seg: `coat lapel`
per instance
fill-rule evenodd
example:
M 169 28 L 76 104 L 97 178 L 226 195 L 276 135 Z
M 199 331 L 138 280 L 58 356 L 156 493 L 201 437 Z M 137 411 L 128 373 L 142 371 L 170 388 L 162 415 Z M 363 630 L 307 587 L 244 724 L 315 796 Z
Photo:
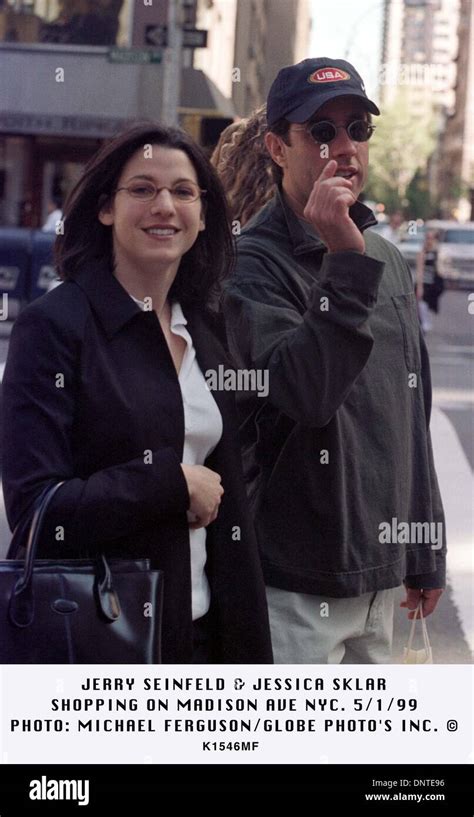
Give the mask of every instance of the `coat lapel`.
M 212 371 L 219 372 L 219 366 L 223 366 L 227 369 L 234 368 L 229 358 L 222 341 L 219 335 L 223 333 L 223 329 L 219 332 L 216 327 L 211 326 L 214 321 L 217 325 L 217 320 L 202 312 L 187 308 L 185 314 L 188 324 L 189 331 L 191 335 L 196 352 L 196 356 L 203 375 L 206 379 L 206 372 Z M 216 389 L 211 391 L 223 417 L 228 416 L 230 405 L 234 405 L 234 397 L 231 392 Z

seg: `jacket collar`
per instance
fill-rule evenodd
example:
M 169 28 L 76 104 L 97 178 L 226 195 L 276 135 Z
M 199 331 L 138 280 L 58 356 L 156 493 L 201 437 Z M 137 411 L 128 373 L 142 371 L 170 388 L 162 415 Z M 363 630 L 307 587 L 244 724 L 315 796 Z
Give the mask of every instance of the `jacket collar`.
M 181 305 L 176 301 L 171 302 L 170 327 L 172 331 L 179 326 L 183 327 L 187 325 L 187 320 L 183 312 Z M 145 311 L 145 303 L 139 299 L 135 298 L 134 296 L 130 296 L 135 303 L 137 303 L 142 311 Z
M 326 248 L 323 242 L 319 237 L 310 235 L 304 228 L 300 221 L 286 201 L 281 187 L 279 187 L 274 200 L 276 211 L 280 210 L 285 220 L 290 238 L 293 245 L 294 254 L 301 254 L 311 252 L 315 250 L 322 250 Z M 372 211 L 358 200 L 354 205 L 349 208 L 349 213 L 356 226 L 362 231 L 378 223 Z
M 158 319 L 154 311 L 144 311 L 128 293 L 108 268 L 101 261 L 86 264 L 71 281 L 79 286 L 83 291 L 109 339 L 117 333 L 133 318 L 137 315 L 146 316 L 144 319 L 158 323 Z M 173 320 L 182 325 L 189 323 L 199 334 L 200 328 L 200 323 L 195 309 L 190 306 L 184 307 L 177 303 L 173 303 L 172 308 Z
M 102 262 L 98 261 L 84 266 L 75 276 L 73 280 L 83 291 L 87 297 L 106 334 L 109 339 L 114 335 L 137 314 L 143 314 L 140 306 L 134 301 L 108 268 Z

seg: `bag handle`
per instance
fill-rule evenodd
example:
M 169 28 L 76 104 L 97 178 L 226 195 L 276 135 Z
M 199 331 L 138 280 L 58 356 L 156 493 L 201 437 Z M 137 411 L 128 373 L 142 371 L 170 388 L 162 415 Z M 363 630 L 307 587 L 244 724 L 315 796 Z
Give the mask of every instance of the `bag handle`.
M 17 559 L 17 553 L 22 541 L 25 539 L 25 535 L 28 535 L 32 524 L 29 520 L 30 514 L 25 514 L 24 518 L 19 521 L 13 531 L 11 540 L 6 558 L 9 560 L 13 560 Z M 33 510 L 31 517 L 32 519 L 35 512 L 40 506 L 49 491 L 56 486 L 47 485 L 33 503 Z M 62 482 L 57 485 L 57 488 L 64 483 Z
M 424 646 L 428 653 L 432 652 L 430 643 L 425 619 L 422 612 L 422 602 L 420 601 L 415 611 L 415 614 L 413 618 L 408 640 L 407 649 L 406 647 L 408 653 L 411 650 L 415 632 L 416 621 L 419 612 L 420 615 L 421 624 Z
M 38 500 L 29 529 L 24 565 L 23 575 L 17 581 L 10 598 L 9 615 L 11 622 L 18 627 L 25 627 L 30 626 L 34 618 L 34 605 L 33 582 L 34 568 L 39 539 L 45 514 L 51 501 L 59 488 L 65 483 L 63 481 L 45 489 Z M 118 597 L 114 589 L 110 568 L 104 555 L 100 554 L 97 558 L 95 592 L 97 602 L 101 612 L 106 620 L 112 622 L 118 619 L 120 615 L 120 605 Z

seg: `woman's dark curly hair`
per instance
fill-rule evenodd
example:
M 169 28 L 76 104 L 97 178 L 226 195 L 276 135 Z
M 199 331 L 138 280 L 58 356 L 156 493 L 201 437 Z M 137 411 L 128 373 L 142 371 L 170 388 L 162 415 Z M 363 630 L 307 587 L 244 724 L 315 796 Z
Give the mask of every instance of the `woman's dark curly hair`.
M 206 220 L 206 229 L 200 232 L 194 244 L 182 258 L 177 275 L 170 291 L 170 297 L 184 304 L 197 303 L 216 306 L 223 280 L 230 274 L 234 261 L 234 248 L 225 195 L 220 181 L 214 169 L 201 149 L 187 133 L 178 128 L 167 127 L 155 122 L 144 122 L 129 128 L 101 147 L 88 163 L 82 176 L 69 195 L 64 208 L 64 234 L 57 237 L 55 244 L 55 263 L 60 279 L 73 278 L 86 263 L 99 260 L 113 271 L 114 265 L 111 227 L 102 225 L 97 215 L 111 198 L 126 162 L 138 151 L 148 144 L 184 151 L 196 171 L 199 186 L 206 191 L 203 203 Z

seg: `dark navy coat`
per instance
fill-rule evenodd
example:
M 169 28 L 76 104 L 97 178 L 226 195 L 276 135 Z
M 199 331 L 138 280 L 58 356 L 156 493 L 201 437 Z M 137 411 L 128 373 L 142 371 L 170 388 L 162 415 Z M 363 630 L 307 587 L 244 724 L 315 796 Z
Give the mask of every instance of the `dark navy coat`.
M 8 520 L 11 528 L 24 521 L 45 486 L 64 480 L 51 504 L 40 549 L 40 556 L 76 558 L 102 550 L 108 555 L 146 557 L 165 574 L 163 657 L 164 663 L 189 663 L 192 653 L 191 583 L 187 485 L 180 466 L 184 439 L 184 413 L 178 377 L 156 313 L 140 309 L 112 274 L 101 267 L 90 265 L 77 276 L 30 304 L 19 316 L 13 328 L 3 383 L 3 486 Z M 213 391 L 223 419 L 223 437 L 205 464 L 221 475 L 224 492 L 217 520 L 207 528 L 208 573 L 217 641 L 216 663 L 271 663 L 271 650 L 263 582 L 256 544 L 246 502 L 234 412 L 234 394 Z M 202 311 L 183 309 L 202 372 L 227 364 L 224 347 L 218 338 L 215 319 Z M 56 543 L 53 532 L 59 524 L 65 529 L 64 541 Z

